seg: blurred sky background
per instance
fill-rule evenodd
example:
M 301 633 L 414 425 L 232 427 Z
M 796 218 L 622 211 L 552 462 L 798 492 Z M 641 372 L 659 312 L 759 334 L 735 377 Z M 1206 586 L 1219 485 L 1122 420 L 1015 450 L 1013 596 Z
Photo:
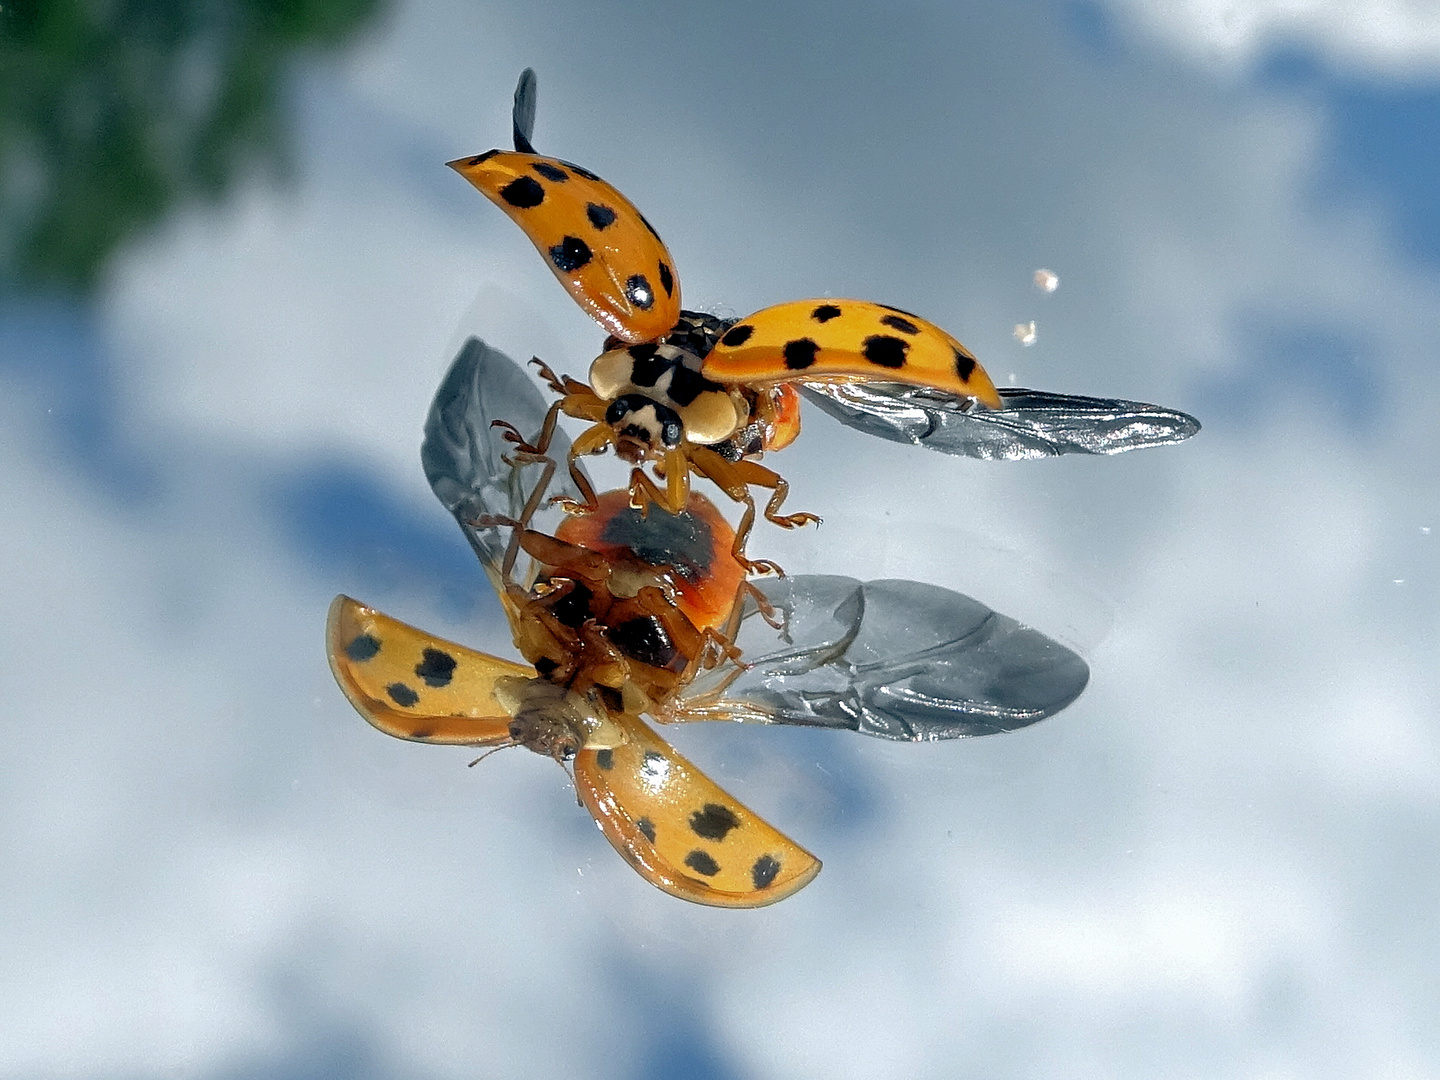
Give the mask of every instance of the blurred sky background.
M 1440 1078 L 1440 717 L 1436 342 L 1440 334 L 1440 5 L 1427 1 L 1017 0 L 1004 4 L 410 2 L 7 3 L 0 10 L 0 717 L 0 1076 L 110 1080 L 405 1080 L 529 1076 L 719 1080 L 877 1078 Z M 827 863 L 816 883 L 780 906 L 749 912 L 696 908 L 654 891 L 614 855 L 550 762 L 516 753 L 467 771 L 469 752 L 384 739 L 352 712 L 326 670 L 321 627 L 337 591 L 479 648 L 514 655 L 478 564 L 421 476 L 417 444 L 430 395 L 466 332 L 581 376 L 602 340 L 513 224 L 442 163 L 509 142 L 510 93 L 525 65 L 540 73 L 537 148 L 596 170 L 636 202 L 669 242 L 689 305 L 732 313 L 821 294 L 875 298 L 939 321 L 973 348 L 999 383 L 1153 401 L 1197 414 L 1206 427 L 1190 444 L 1107 459 L 982 464 L 878 442 L 809 410 L 800 442 L 769 461 L 792 480 L 790 508 L 823 514 L 820 530 L 757 529 L 750 550 L 798 572 L 920 578 L 969 593 L 1081 649 L 1094 670 L 1088 692 L 1061 716 L 1009 736 L 936 745 L 889 745 L 847 733 L 713 726 L 666 732 L 699 766 Z M 1030 282 L 1040 265 L 1060 275 L 1052 296 Z M 1011 328 L 1034 319 L 1038 341 L 1022 349 Z

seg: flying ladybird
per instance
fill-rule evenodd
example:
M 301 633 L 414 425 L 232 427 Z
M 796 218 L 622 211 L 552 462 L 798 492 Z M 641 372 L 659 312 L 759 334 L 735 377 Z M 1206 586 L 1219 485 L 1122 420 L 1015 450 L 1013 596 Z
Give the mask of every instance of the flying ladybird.
M 448 163 L 520 225 L 565 288 L 610 334 L 585 383 L 541 370 L 560 398 L 553 409 L 592 424 L 570 447 L 570 463 L 579 496 L 564 504 L 574 512 L 594 510 L 594 497 L 574 459 L 610 447 L 633 466 L 629 497 L 636 508 L 656 502 L 674 512 L 685 505 L 691 471 L 706 476 L 746 508 L 736 535 L 735 555 L 741 559 L 756 513 L 751 486 L 771 489 L 764 517 L 788 529 L 818 520 L 813 514 L 779 514 L 789 487 L 783 478 L 752 459 L 792 442 L 799 430 L 799 394 L 805 393 L 850 426 L 899 441 L 915 442 L 953 453 L 970 453 L 978 439 L 954 434 L 1024 405 L 1026 391 L 998 391 L 973 354 L 942 328 L 902 309 L 860 300 L 811 298 L 770 307 L 736 321 L 683 310 L 674 261 L 652 224 L 617 190 L 587 169 L 533 152 L 536 76 L 527 68 L 516 87 L 513 114 L 514 152 L 497 149 Z M 1199 429 L 1192 417 L 1136 403 L 1047 395 L 1043 414 L 998 420 L 999 438 L 979 438 L 990 452 L 975 456 L 1003 456 L 996 444 L 1009 441 L 1021 456 L 1068 452 L 1109 453 L 1183 439 Z M 555 421 L 553 414 L 530 451 L 545 454 Z M 746 563 L 751 571 L 775 570 L 771 563 Z M 644 472 L 651 463 L 660 484 Z
M 728 795 L 651 730 L 639 713 L 663 722 L 730 720 L 845 728 L 889 739 L 927 741 L 1014 730 L 1059 712 L 1084 690 L 1089 669 L 1071 650 L 965 596 L 921 583 L 804 575 L 766 584 L 752 596 L 732 552 L 733 532 L 710 503 L 693 494 L 681 514 L 635 512 L 624 491 L 603 494 L 595 514 L 564 520 L 553 536 L 522 527 L 539 510 L 554 468 L 513 452 L 494 422 L 508 416 L 522 431 L 537 432 L 547 412 L 538 392 L 515 362 L 471 338 L 441 384 L 427 421 L 421 459 L 433 490 L 461 525 L 495 587 L 527 665 L 495 657 L 434 637 L 343 596 L 332 603 L 326 648 L 337 681 L 359 713 L 384 733 L 415 741 L 489 747 L 520 745 L 571 764 L 578 794 L 609 841 L 646 880 L 672 895 L 706 905 L 756 908 L 801 889 L 821 868 L 817 859 Z M 732 643 L 747 641 L 743 663 Z
M 445 642 L 342 596 L 333 603 L 327 629 L 328 652 L 336 679 L 357 711 L 384 733 L 415 741 L 495 747 L 518 744 L 572 766 L 577 793 L 609 841 L 646 880 L 672 895 L 711 906 L 758 907 L 781 900 L 806 885 L 820 870 L 820 861 L 722 790 L 651 730 L 639 714 L 661 712 L 694 673 L 726 653 L 720 630 L 743 591 L 743 571 L 729 553 L 730 530 L 716 510 L 696 494 L 678 516 L 662 511 L 640 519 L 620 491 L 567 540 L 525 528 L 525 519 L 490 519 L 483 524 L 510 526 L 513 537 L 498 573 L 509 583 L 500 598 L 527 666 Z M 541 574 L 528 590 L 512 578 L 519 550 L 537 560 Z

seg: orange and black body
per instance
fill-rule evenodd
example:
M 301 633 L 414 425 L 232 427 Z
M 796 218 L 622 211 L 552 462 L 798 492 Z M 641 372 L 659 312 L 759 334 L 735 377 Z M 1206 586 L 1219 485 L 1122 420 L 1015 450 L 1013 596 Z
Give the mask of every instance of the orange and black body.
M 529 529 L 517 531 L 517 545 L 539 564 L 539 579 L 528 591 L 513 583 L 506 589 L 517 646 L 543 677 L 582 694 L 594 687 L 632 696 L 623 706 L 640 712 L 673 695 L 701 667 L 716 664 L 728 647 L 726 630 L 746 589 L 744 568 L 732 553 L 734 531 L 709 501 L 694 493 L 678 515 L 655 507 L 645 516 L 630 506 L 626 491 L 614 491 L 598 496 L 596 513 L 566 519 L 552 536 Z M 619 696 L 610 701 L 621 708 Z
M 758 907 L 777 902 L 804 887 L 820 870 L 820 861 L 720 788 L 644 723 L 641 713 L 683 719 L 682 690 L 697 670 L 725 659 L 739 659 L 729 641 L 745 582 L 727 523 L 705 499 L 693 494 L 680 514 L 639 516 L 622 490 L 599 496 L 597 513 L 565 524 L 561 538 L 525 528 L 523 521 L 508 522 L 514 533 L 498 579 L 505 583 L 500 597 L 526 665 L 502 659 L 433 636 L 342 596 L 335 598 L 327 624 L 327 646 L 333 673 L 356 710 L 386 735 L 417 741 L 482 747 L 522 746 L 570 765 L 577 793 L 611 844 L 647 881 L 678 897 L 709 906 Z M 540 578 L 528 590 L 512 579 L 515 552 L 522 549 L 540 564 Z
M 611 335 L 589 371 L 589 384 L 541 370 L 560 398 L 554 409 L 592 424 L 571 446 L 572 477 L 584 498 L 566 505 L 573 512 L 594 512 L 594 492 L 573 465 L 576 458 L 609 448 L 633 466 L 628 498 L 637 509 L 657 504 L 674 513 L 686 507 L 691 472 L 706 476 L 747 509 L 736 532 L 734 552 L 752 572 L 778 571 L 771 563 L 746 561 L 743 549 L 757 512 L 751 486 L 772 491 L 764 509 L 766 519 L 787 529 L 820 520 L 813 514 L 779 514 L 789 486 L 783 478 L 753 459 L 791 443 L 799 432 L 798 385 L 871 381 L 920 385 L 992 409 L 1002 405 L 995 387 L 972 353 L 938 326 L 897 308 L 859 300 L 819 299 L 780 304 L 733 321 L 684 310 L 674 261 L 655 228 L 618 190 L 585 168 L 533 153 L 534 76 L 527 70 L 516 92 L 515 151 L 494 150 L 448 163 L 520 226 L 565 288 Z M 543 435 L 533 449 L 544 454 L 549 438 Z

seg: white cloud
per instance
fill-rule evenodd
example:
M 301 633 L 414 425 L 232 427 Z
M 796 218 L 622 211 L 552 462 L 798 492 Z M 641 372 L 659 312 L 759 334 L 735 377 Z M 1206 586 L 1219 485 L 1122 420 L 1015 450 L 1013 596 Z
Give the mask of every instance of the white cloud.
M 984 1075 L 1377 1075 L 1394 1061 L 1435 1072 L 1429 1030 L 1437 1002 L 1426 874 L 1406 845 L 1433 832 L 1436 562 L 1416 533 L 1435 506 L 1432 342 L 1440 337 L 1436 279 L 1399 261 L 1364 208 L 1321 217 L 1304 198 L 1321 122 L 1303 103 L 1206 94 L 1153 71 L 1089 65 L 1048 49 L 1047 14 L 1021 6 L 916 24 L 909 8 L 862 50 L 765 11 L 720 65 L 712 27 L 678 14 L 663 54 L 617 11 L 613 56 L 568 22 L 510 9 L 412 6 L 330 89 L 344 104 L 308 135 L 305 183 L 287 196 L 254 191 L 219 215 L 185 217 L 129 259 L 106 306 L 127 437 L 167 436 L 165 493 L 152 506 L 119 514 L 64 468 L 14 396 L 0 426 L 9 514 L 0 518 L 7 715 L 18 717 L 3 769 L 3 1013 L 24 1038 L 0 1050 L 7 1073 L 223 1071 L 230 1061 L 278 1057 L 330 1027 L 356 1031 L 407 1076 L 635 1074 L 658 1041 L 649 1023 L 692 1023 L 726 1059 L 759 1077 Z M 1193 405 L 1210 426 L 1189 446 L 1115 459 L 992 466 L 877 445 L 818 417 L 776 464 L 792 481 L 791 507 L 826 514 L 821 530 L 756 532 L 755 549 L 795 570 L 917 577 L 971 592 L 1085 648 L 1095 682 L 1070 712 L 1029 732 L 962 745 L 895 747 L 830 734 L 718 729 L 673 732 L 689 756 L 828 863 L 813 887 L 762 913 L 706 912 L 651 891 L 606 847 L 550 763 L 515 753 L 466 771 L 464 754 L 383 739 L 352 714 L 324 670 L 319 627 L 336 582 L 296 564 L 249 472 L 316 452 L 380 464 L 418 505 L 429 500 L 415 463 L 421 417 L 463 320 L 522 359 L 533 351 L 581 371 L 598 337 L 505 218 L 458 181 L 454 204 L 416 177 L 504 135 L 503 123 L 475 143 L 474 86 L 499 94 L 527 62 L 542 72 L 541 122 L 556 151 L 619 179 L 671 238 L 690 294 L 746 307 L 830 287 L 912 307 L 957 330 L 1003 381 Z M 1340 324 L 1364 337 L 1383 404 L 1363 432 L 1340 424 L 1299 373 L 1246 351 L 1236 325 L 1256 312 L 1283 322 Z M 395 615 L 499 652 L 498 626 L 451 626 L 405 592 L 382 599 Z M 655 84 L 655 55 L 694 57 L 684 77 L 637 109 L 626 71 Z M 1041 298 L 1030 281 L 1035 265 L 1055 266 L 1066 287 Z M 1008 335 L 1033 317 L 1046 332 L 1026 351 Z M 489 48 L 473 83 L 459 61 Z
M 1155 43 L 1208 70 L 1243 71 L 1277 47 L 1300 46 L 1316 50 L 1337 66 L 1359 73 L 1376 73 L 1393 77 L 1433 77 L 1440 69 L 1440 5 L 1430 0 L 1181 0 L 1155 4 L 1144 0 L 1106 0 L 1123 24 L 1133 27 Z

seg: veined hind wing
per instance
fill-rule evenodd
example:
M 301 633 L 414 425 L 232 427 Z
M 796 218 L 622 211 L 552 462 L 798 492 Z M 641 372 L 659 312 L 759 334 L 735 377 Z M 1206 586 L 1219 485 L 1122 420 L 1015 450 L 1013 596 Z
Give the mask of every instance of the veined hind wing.
M 750 599 L 737 639 L 743 662 L 702 672 L 687 690 L 685 699 L 661 719 L 669 721 L 723 719 L 845 729 L 899 741 L 930 741 L 1011 731 L 1049 717 L 1073 702 L 1088 683 L 1088 666 L 1076 652 L 972 598 L 941 587 L 905 580 L 860 581 L 847 577 L 804 575 L 756 582 L 775 609 L 783 628 L 769 626 Z
M 1107 455 L 1183 441 L 1201 430 L 1198 420 L 1182 412 L 1139 402 L 1061 394 L 1017 388 L 999 388 L 1002 409 L 974 408 L 972 400 L 929 387 L 887 382 L 801 383 L 802 394 L 846 426 L 887 440 L 924 446 L 948 454 L 995 460 L 1019 460 L 1071 454 Z
M 549 406 L 531 375 L 505 354 L 473 336 L 465 342 L 439 386 L 425 421 L 421 457 L 426 476 L 439 501 L 452 513 L 502 595 L 498 572 L 509 538 L 508 530 L 476 527 L 473 522 L 483 515 L 517 517 L 545 473 L 542 464 L 510 465 L 515 448 L 492 423 L 499 419 L 514 425 L 528 441 L 538 436 Z M 550 448 L 551 458 L 560 463 L 550 483 L 550 494 L 580 497 L 563 466 L 570 444 L 565 434 L 557 429 Z

